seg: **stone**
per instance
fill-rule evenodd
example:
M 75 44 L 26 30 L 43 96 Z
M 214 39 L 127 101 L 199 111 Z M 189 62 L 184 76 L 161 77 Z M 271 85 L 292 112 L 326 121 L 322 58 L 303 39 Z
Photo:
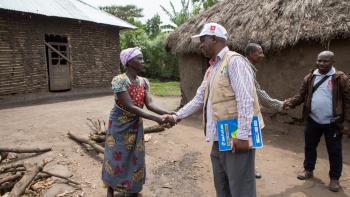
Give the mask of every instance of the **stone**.
M 46 170 L 45 171 L 56 174 L 61 175 L 67 177 L 71 177 L 73 175 L 69 170 L 67 166 L 61 165 L 53 165 L 55 166 L 51 166 Z
M 73 193 L 76 189 L 74 187 L 64 184 L 56 184 L 54 185 L 49 189 L 43 193 L 43 197 L 52 197 L 62 195 L 64 193 Z

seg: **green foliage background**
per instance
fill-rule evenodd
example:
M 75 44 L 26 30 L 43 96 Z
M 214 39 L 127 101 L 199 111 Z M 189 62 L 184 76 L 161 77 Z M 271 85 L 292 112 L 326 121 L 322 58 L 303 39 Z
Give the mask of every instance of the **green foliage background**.
M 145 68 L 142 75 L 148 78 L 152 78 L 162 80 L 162 81 L 179 80 L 178 60 L 176 56 L 170 53 L 165 50 L 165 41 L 167 33 L 160 31 L 160 20 L 158 20 L 159 16 L 157 15 L 151 19 L 144 25 L 137 21 L 131 20 L 128 21 L 138 27 L 137 29 L 133 30 L 125 31 L 120 34 L 120 44 L 122 49 L 133 47 L 140 47 L 143 53 L 145 62 Z
M 145 68 L 142 74 L 146 77 L 164 81 L 168 81 L 179 80 L 178 60 L 176 56 L 170 53 L 165 50 L 165 42 L 167 34 L 168 33 L 187 21 L 192 16 L 200 13 L 218 2 L 218 0 L 181 0 L 182 7 L 178 12 L 175 8 L 172 2 L 170 1 L 171 10 L 167 10 L 164 6 L 160 6 L 167 15 L 168 15 L 170 20 L 173 24 L 162 25 L 159 15 L 156 15 L 144 24 L 137 20 L 137 18 L 142 17 L 143 8 L 139 8 L 134 5 L 119 6 L 115 5 L 103 7 L 99 8 L 122 19 L 127 21 L 137 27 L 135 30 L 123 30 L 120 34 L 120 45 L 122 50 L 131 47 L 140 47 L 143 53 L 145 62 Z M 192 3 L 192 9 L 190 9 L 189 3 Z M 121 68 L 122 72 L 123 68 Z

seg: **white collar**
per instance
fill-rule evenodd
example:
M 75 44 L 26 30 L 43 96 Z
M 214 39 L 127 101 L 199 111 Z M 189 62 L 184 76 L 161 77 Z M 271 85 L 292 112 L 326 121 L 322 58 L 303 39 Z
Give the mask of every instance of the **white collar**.
M 227 46 L 223 48 L 217 55 L 215 61 L 216 63 L 218 60 L 222 60 L 227 51 L 229 51 L 229 49 Z
M 324 75 L 330 75 L 330 76 L 335 74 L 336 72 L 335 68 L 332 66 L 332 67 L 327 74 Z M 323 75 L 325 74 L 321 74 L 319 71 L 319 69 L 316 69 L 313 73 L 313 75 Z

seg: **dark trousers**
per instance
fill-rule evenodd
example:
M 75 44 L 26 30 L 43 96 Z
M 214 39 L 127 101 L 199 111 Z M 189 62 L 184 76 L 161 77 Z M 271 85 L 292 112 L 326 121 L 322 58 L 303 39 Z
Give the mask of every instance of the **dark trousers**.
M 304 166 L 305 170 L 310 171 L 314 171 L 317 158 L 317 147 L 319 143 L 321 136 L 324 134 L 329 160 L 330 167 L 329 176 L 332 179 L 339 180 L 342 170 L 342 135 L 338 132 L 336 128 L 330 124 L 319 124 L 310 118 L 309 118 L 306 126 L 304 135 L 305 139 L 305 155 Z
M 255 167 L 255 151 L 251 150 L 247 152 L 241 153 L 233 153 L 230 151 L 225 151 L 223 152 L 219 151 L 217 142 L 214 142 L 212 147 L 211 154 L 212 168 L 213 166 L 214 183 L 217 197 L 256 197 Z

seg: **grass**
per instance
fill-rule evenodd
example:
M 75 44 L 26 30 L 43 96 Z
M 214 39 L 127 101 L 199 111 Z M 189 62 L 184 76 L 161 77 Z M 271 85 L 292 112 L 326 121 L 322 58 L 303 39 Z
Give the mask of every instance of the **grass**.
M 151 91 L 152 95 L 159 96 L 181 96 L 180 85 L 181 84 L 177 81 L 163 82 L 161 82 L 158 80 L 151 79 L 150 82 Z

